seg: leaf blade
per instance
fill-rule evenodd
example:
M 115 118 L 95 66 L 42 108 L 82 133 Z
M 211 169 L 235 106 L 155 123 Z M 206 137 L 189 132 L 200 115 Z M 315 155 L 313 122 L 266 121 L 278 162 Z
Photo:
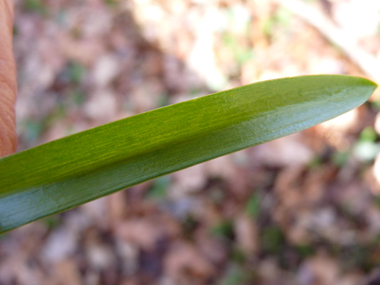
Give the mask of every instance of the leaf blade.
M 364 103 L 376 88 L 376 84 L 363 78 L 338 75 L 320 75 L 289 78 L 261 82 L 217 93 L 148 112 L 105 125 L 0 159 L 0 233 L 48 215 L 54 214 L 139 183 L 226 154 L 297 132 L 332 118 Z

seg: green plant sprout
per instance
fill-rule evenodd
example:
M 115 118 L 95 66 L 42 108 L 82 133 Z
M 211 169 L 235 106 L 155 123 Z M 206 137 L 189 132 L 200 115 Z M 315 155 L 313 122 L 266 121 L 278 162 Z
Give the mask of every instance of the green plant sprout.
M 363 78 L 341 75 L 315 75 L 280 79 L 261 82 L 217 93 L 147 112 L 95 128 L 20 152 L 0 159 L 0 234 L 38 219 L 67 210 L 95 199 L 143 182 L 202 162 L 294 133 L 331 119 L 364 103 L 376 89 L 376 84 Z

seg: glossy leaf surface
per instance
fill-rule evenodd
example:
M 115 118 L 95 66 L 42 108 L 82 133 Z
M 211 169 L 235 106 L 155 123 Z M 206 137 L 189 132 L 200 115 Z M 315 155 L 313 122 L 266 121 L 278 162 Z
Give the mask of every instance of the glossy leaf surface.
M 376 88 L 374 83 L 362 78 L 338 75 L 320 75 L 280 79 L 261 82 L 206 96 L 134 116 L 61 139 L 0 159 L 0 233 L 7 231 L 45 216 L 57 213 L 156 177 L 182 169 L 220 156 L 300 131 L 337 116 L 364 103 Z

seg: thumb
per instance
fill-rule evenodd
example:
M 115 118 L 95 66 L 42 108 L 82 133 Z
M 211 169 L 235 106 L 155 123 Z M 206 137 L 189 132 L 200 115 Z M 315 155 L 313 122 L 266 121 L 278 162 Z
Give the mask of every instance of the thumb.
M 13 56 L 12 48 L 13 22 L 13 7 L 12 0 L 0 0 L 0 157 L 10 154 L 16 150 L 17 140 L 14 107 L 17 93 L 16 72 L 16 68 Z

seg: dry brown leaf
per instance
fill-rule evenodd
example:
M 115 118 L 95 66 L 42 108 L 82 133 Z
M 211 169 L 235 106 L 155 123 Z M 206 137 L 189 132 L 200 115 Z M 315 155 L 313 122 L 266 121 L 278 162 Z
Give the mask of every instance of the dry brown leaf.
M 148 250 L 152 250 L 160 239 L 172 237 L 178 235 L 178 225 L 174 224 L 169 220 L 160 218 L 140 218 L 130 219 L 126 221 L 120 223 L 116 226 L 115 233 L 118 238 L 125 240 L 141 248 Z
M 56 264 L 54 268 L 55 273 L 54 276 L 57 281 L 58 284 L 65 285 L 80 285 L 82 284 L 81 275 L 78 268 L 75 264 L 75 261 L 70 259 L 65 259 Z
M 259 234 L 257 226 L 255 220 L 251 218 L 244 214 L 238 216 L 234 222 L 235 228 L 236 239 L 239 246 L 242 250 L 244 252 L 248 255 L 254 255 L 258 252 L 259 248 Z
M 252 149 L 252 160 L 257 160 L 258 163 L 274 167 L 279 167 L 299 165 L 304 165 L 308 163 L 312 158 L 314 154 L 310 148 L 301 142 L 300 138 L 300 134 L 295 134 L 279 139 L 257 146 Z
M 186 276 L 188 274 L 202 278 L 210 277 L 215 274 L 215 269 L 211 263 L 202 255 L 196 247 L 190 244 L 182 242 L 178 242 L 171 245 L 169 251 L 165 257 L 164 264 L 165 270 L 169 276 L 176 280 L 180 279 L 182 275 Z

